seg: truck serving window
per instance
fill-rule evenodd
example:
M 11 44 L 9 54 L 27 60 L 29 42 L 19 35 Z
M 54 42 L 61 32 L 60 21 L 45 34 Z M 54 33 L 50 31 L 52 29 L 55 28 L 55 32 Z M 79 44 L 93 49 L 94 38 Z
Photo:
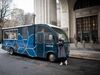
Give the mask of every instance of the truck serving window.
M 2 38 L 7 39 L 17 39 L 17 30 L 5 30 L 4 33 L 4 37 Z
M 40 25 L 37 29 L 37 32 L 41 32 L 44 33 L 45 42 L 48 43 L 52 43 L 53 41 L 53 36 L 49 30 L 48 29 L 48 28 L 41 26 Z M 43 38 L 43 37 L 42 36 L 42 38 Z M 39 40 L 39 39 L 38 38 L 38 40 Z

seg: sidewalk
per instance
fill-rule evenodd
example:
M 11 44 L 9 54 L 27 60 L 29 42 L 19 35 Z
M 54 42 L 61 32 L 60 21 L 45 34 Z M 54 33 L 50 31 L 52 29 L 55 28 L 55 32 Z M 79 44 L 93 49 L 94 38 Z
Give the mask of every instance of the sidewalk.
M 5 53 L 8 52 L 2 49 L 1 48 L 2 45 L 0 43 L 0 53 Z
M 70 43 L 70 57 L 82 58 L 87 59 L 100 60 L 100 49 L 99 49 L 100 46 L 98 46 L 98 48 L 94 47 L 96 48 L 91 48 L 89 47 L 85 48 L 84 49 L 82 45 L 79 45 L 79 47 L 74 47 L 76 46 L 72 43 L 71 45 Z

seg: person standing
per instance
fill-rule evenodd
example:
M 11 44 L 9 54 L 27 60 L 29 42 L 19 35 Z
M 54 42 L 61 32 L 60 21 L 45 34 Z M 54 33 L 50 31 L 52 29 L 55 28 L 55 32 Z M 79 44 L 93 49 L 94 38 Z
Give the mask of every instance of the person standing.
M 63 64 L 67 65 L 67 57 L 66 52 L 64 48 L 64 41 L 61 39 L 59 39 L 58 44 L 58 57 L 60 57 L 60 65 L 64 65 Z

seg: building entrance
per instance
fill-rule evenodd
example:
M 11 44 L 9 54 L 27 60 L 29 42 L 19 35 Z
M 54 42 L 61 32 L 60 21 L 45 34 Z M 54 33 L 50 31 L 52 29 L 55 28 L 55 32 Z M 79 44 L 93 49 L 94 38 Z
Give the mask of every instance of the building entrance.
M 83 40 L 88 43 L 91 41 L 93 41 L 95 44 L 98 40 L 98 16 L 96 15 L 92 16 L 85 17 L 77 18 L 76 19 L 76 28 L 77 32 L 76 30 L 77 37 L 77 41 L 82 42 Z

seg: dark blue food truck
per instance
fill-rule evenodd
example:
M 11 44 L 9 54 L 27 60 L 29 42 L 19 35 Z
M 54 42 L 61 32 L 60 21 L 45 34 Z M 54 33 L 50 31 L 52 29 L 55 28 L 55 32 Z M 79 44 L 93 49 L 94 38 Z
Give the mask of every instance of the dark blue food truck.
M 54 61 L 59 58 L 60 58 L 58 54 L 58 43 L 57 45 L 59 38 L 63 39 L 64 43 L 63 42 L 66 56 L 69 56 L 69 51 L 68 46 L 69 48 L 68 39 L 68 38 L 64 31 L 59 27 L 53 25 L 47 24 L 34 24 L 32 25 L 26 25 L 14 27 L 8 28 L 3 28 L 3 36 L 2 47 L 3 49 L 8 51 L 10 55 L 11 54 L 12 54 L 16 53 L 28 55 L 28 56 L 33 57 L 47 58 L 50 61 Z

